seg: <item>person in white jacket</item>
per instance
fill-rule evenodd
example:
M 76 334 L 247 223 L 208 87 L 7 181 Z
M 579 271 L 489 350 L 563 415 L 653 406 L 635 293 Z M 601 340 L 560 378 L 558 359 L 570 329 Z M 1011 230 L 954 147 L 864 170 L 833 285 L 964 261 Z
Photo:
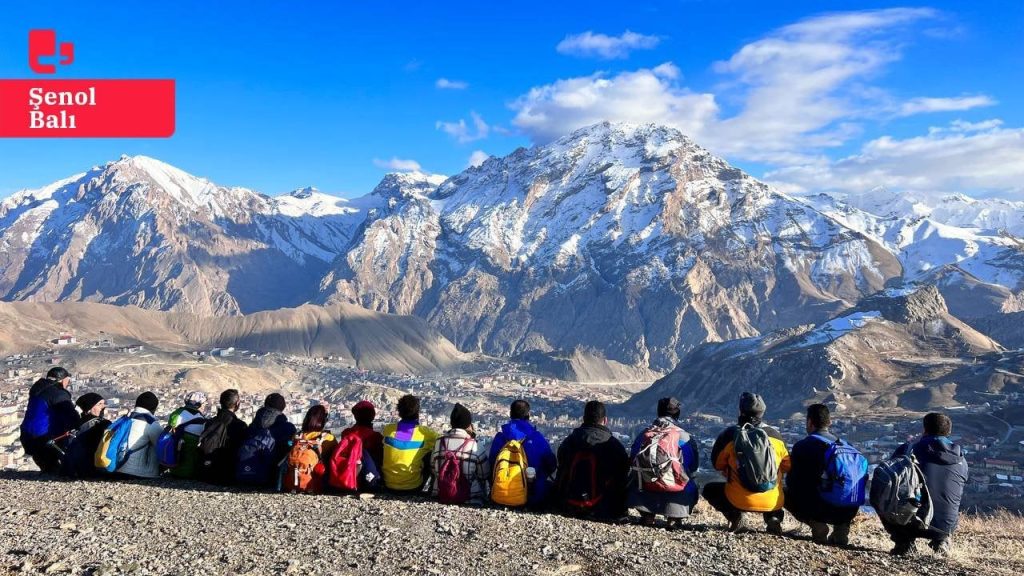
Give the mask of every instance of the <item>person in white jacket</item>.
M 156 420 L 155 415 L 159 401 L 155 394 L 151 392 L 145 392 L 137 398 L 134 409 L 129 415 L 132 419 L 132 426 L 128 436 L 128 443 L 129 455 L 124 464 L 117 472 L 125 475 L 142 478 L 158 478 L 160 471 L 158 458 L 156 452 L 156 445 L 164 427 Z

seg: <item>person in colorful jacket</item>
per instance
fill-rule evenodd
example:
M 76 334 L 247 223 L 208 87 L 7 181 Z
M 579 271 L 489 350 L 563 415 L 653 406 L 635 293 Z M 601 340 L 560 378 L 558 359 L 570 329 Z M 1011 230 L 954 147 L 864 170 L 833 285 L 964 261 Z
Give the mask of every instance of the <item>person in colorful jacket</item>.
M 527 484 L 527 508 L 540 509 L 547 507 L 557 463 L 557 459 L 546 438 L 530 422 L 530 403 L 523 399 L 513 401 L 510 407 L 510 421 L 503 425 L 492 441 L 488 460 L 492 468 L 496 465 L 499 453 L 509 441 L 516 440 L 522 444 L 528 466 L 536 471 L 534 479 Z
M 654 525 L 657 514 L 667 518 L 669 529 L 680 526 L 683 518 L 687 518 L 699 499 L 699 485 L 693 477 L 699 466 L 699 446 L 696 440 L 678 425 L 677 421 L 681 412 L 680 402 L 675 398 L 660 398 L 657 407 L 657 417 L 650 426 L 659 428 L 670 427 L 678 428 L 679 434 L 679 455 L 682 466 L 689 478 L 684 490 L 676 492 L 643 491 L 636 470 L 631 473 L 627 506 L 635 509 L 640 513 L 643 524 Z M 631 461 L 637 456 L 643 444 L 644 434 L 640 433 L 631 447 L 630 455 Z
M 186 395 L 184 405 L 171 413 L 168 419 L 168 428 L 173 429 L 184 426 L 183 442 L 180 453 L 178 465 L 170 470 L 170 474 L 179 478 L 189 479 L 195 477 L 198 458 L 198 447 L 199 439 L 203 432 L 205 424 L 205 417 L 202 412 L 202 408 L 207 400 L 206 394 L 200 391 L 193 391 Z
M 766 409 L 766 404 L 760 395 L 745 392 L 740 396 L 738 425 L 730 426 L 719 435 L 713 447 L 711 457 L 714 467 L 725 476 L 726 482 L 713 482 L 705 486 L 703 495 L 710 505 L 723 514 L 729 523 L 729 530 L 735 532 L 742 530 L 743 512 L 762 513 L 769 533 L 781 536 L 784 516 L 783 478 L 790 468 L 790 460 L 787 448 L 779 432 L 761 421 Z M 773 447 L 779 468 L 779 477 L 775 486 L 764 492 L 751 492 L 740 481 L 734 439 L 739 428 L 745 424 L 750 424 L 762 429 L 766 432 Z
M 469 484 L 469 497 L 468 504 L 479 505 L 483 503 L 489 493 L 488 481 L 490 474 L 487 458 L 478 445 L 473 425 L 471 412 L 463 405 L 456 403 L 450 415 L 451 429 L 435 440 L 431 454 L 432 486 L 431 495 L 437 499 L 439 493 L 442 468 L 446 452 L 454 452 L 461 463 L 461 478 Z
M 416 396 L 406 395 L 399 399 L 397 406 L 399 421 L 386 426 L 383 431 L 384 443 L 382 473 L 386 489 L 397 492 L 417 492 L 422 490 L 430 470 L 427 460 L 439 435 L 436 431 L 419 424 L 420 402 Z

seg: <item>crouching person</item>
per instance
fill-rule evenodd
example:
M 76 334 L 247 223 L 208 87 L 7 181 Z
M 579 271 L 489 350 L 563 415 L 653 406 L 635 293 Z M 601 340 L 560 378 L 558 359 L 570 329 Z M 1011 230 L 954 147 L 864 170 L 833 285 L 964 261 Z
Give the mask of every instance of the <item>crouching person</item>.
M 478 446 L 470 412 L 466 407 L 457 403 L 453 409 L 450 417 L 451 429 L 435 441 L 431 457 L 431 465 L 433 484 L 431 495 L 440 502 L 447 504 L 482 504 L 488 493 L 489 468 L 487 464 L 487 459 Z
M 688 517 L 699 497 L 698 483 L 691 478 L 699 466 L 699 448 L 696 440 L 676 424 L 680 414 L 680 402 L 674 398 L 663 398 L 658 401 L 657 417 L 651 425 L 638 435 L 631 448 L 631 465 L 630 484 L 627 505 L 639 511 L 644 525 L 654 525 L 657 514 L 665 517 L 669 528 L 679 527 L 683 518 Z
M 624 447 L 607 427 L 606 405 L 598 401 L 588 401 L 584 408 L 583 425 L 571 432 L 558 448 L 558 468 L 555 482 L 558 500 L 562 510 L 571 515 L 603 520 L 619 521 L 625 519 L 626 513 L 625 501 L 626 483 L 629 470 L 629 457 Z
M 795 444 L 790 455 L 791 467 L 786 479 L 785 507 L 799 522 L 809 525 L 814 543 L 848 546 L 851 523 L 864 503 L 868 468 L 867 460 L 848 443 L 839 439 L 830 431 L 831 417 L 828 408 L 822 404 L 814 404 L 807 408 L 806 429 L 808 436 Z

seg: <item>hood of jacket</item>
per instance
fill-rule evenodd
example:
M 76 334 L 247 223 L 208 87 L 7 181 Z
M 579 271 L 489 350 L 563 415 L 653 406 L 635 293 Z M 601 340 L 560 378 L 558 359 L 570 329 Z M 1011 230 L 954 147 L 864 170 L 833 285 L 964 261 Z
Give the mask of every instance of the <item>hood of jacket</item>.
M 916 448 L 925 458 L 921 458 L 922 460 L 926 459 L 944 465 L 951 465 L 959 463 L 963 456 L 960 447 L 956 445 L 947 437 L 929 436 L 924 436 L 918 442 Z
M 573 434 L 588 444 L 595 445 L 606 442 L 612 437 L 612 433 L 606 426 L 600 425 L 584 425 L 574 430 Z
M 264 406 L 258 409 L 253 419 L 252 426 L 261 429 L 269 429 L 278 419 L 278 418 L 283 416 L 282 412 L 274 408 Z
M 513 419 L 501 426 L 501 431 L 507 439 L 521 441 L 536 431 L 535 427 L 527 420 L 521 419 Z

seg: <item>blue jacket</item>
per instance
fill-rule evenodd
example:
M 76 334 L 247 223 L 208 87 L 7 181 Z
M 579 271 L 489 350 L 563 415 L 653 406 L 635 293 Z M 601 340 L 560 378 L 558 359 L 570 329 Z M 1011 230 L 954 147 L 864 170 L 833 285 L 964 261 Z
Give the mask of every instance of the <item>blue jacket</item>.
M 684 430 L 680 436 L 679 447 L 683 466 L 691 480 L 699 467 L 699 446 L 696 440 Z M 631 462 L 640 450 L 643 439 L 643 431 L 636 437 L 631 447 L 629 456 Z M 679 427 L 675 420 L 665 417 L 655 419 L 652 425 L 662 426 L 671 425 Z M 697 481 L 689 481 L 683 493 L 695 496 L 699 488 Z
M 491 445 L 489 460 L 492 464 L 496 463 L 498 454 L 507 442 L 511 440 L 516 440 L 522 443 L 525 451 L 528 465 L 536 470 L 536 480 L 532 483 L 528 496 L 528 505 L 536 505 L 544 503 L 547 496 L 549 485 L 548 478 L 554 474 L 557 466 L 556 457 L 548 442 L 540 432 L 527 420 L 513 419 L 501 427 L 501 431 L 495 436 Z
M 904 444 L 893 455 L 906 455 L 911 452 L 916 458 L 924 474 L 935 512 L 930 526 L 951 535 L 957 527 L 961 500 L 964 488 L 968 478 L 968 465 L 960 447 L 944 436 L 922 436 L 917 442 Z

